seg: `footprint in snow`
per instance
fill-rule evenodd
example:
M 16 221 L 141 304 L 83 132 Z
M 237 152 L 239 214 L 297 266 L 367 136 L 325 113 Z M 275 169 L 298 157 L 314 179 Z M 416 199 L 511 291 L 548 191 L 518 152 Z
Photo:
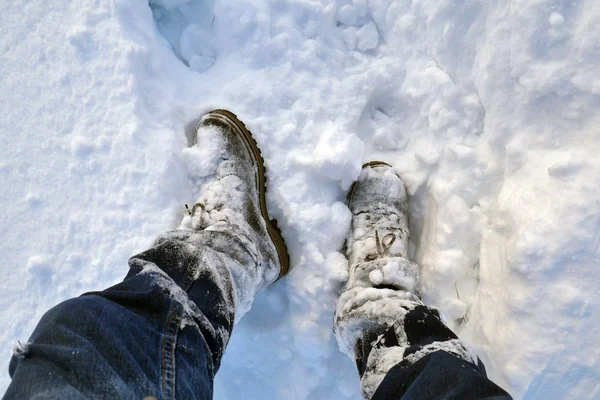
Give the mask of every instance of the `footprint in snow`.
M 174 54 L 187 66 L 197 72 L 203 72 L 212 67 L 217 57 L 217 48 L 212 30 L 214 23 L 213 0 L 195 0 L 191 1 L 173 0 L 150 0 L 149 5 L 151 9 L 159 31 L 170 44 Z

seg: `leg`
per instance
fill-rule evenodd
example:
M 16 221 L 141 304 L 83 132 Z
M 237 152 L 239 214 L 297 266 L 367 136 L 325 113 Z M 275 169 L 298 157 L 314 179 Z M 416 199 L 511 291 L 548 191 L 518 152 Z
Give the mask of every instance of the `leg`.
M 361 379 L 361 390 L 366 399 L 429 399 L 510 398 L 506 392 L 487 379 L 484 368 L 470 347 L 441 322 L 437 310 L 423 305 L 416 291 L 420 275 L 419 267 L 407 259 L 408 229 L 407 196 L 402 182 L 389 165 L 382 163 L 371 163 L 366 165 L 349 195 L 349 206 L 353 214 L 352 232 L 348 240 L 349 279 L 338 304 L 334 325 L 340 346 L 350 357 L 355 359 Z
M 421 305 L 416 307 L 405 315 L 403 326 L 407 340 L 401 360 L 386 371 L 372 398 L 373 400 L 401 399 L 511 399 L 507 393 L 487 378 L 485 368 L 479 359 L 470 352 L 466 344 L 460 341 L 453 332 L 441 322 L 437 310 Z M 361 378 L 386 364 L 384 360 L 388 353 L 395 351 L 394 347 L 400 346 L 393 329 L 384 333 L 384 342 L 370 332 L 361 344 L 362 354 L 368 357 L 371 351 L 375 351 L 371 364 L 371 370 L 367 372 L 366 364 L 361 373 Z M 382 370 L 388 369 L 385 365 Z
M 212 381 L 233 327 L 234 305 L 230 268 L 236 268 L 236 260 L 212 249 L 211 238 L 208 234 L 181 231 L 164 235 L 155 246 L 130 260 L 130 271 L 124 281 L 102 292 L 88 293 L 60 304 L 44 315 L 23 352 L 12 357 L 10 371 L 13 380 L 6 394 L 6 398 L 29 398 L 40 394 L 45 398 L 144 398 L 148 396 L 167 399 L 174 398 L 175 393 L 182 398 L 212 399 Z
M 264 169 L 258 148 L 241 122 L 227 111 L 215 111 L 206 115 L 198 126 L 198 142 L 210 144 L 218 161 L 215 173 L 207 178 L 201 189 L 198 204 L 189 211 L 179 229 L 162 235 L 150 249 L 129 259 L 130 270 L 124 281 L 102 292 L 89 293 L 58 305 L 44 316 L 26 345 L 16 352 L 11 361 L 10 372 L 13 381 L 4 397 L 19 399 L 39 396 L 45 398 L 186 398 L 211 399 L 214 375 L 217 371 L 234 324 L 249 308 L 256 293 L 287 271 L 287 252 L 278 231 L 267 216 L 264 194 Z

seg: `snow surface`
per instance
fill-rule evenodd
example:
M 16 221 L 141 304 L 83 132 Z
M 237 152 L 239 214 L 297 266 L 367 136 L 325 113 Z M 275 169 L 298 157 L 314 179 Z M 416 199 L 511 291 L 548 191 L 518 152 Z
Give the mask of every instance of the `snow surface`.
M 382 159 L 394 165 L 409 189 L 412 233 L 409 256 L 422 266 L 424 301 L 439 307 L 451 327 L 474 346 L 493 379 L 520 399 L 600 398 L 600 280 L 597 266 L 600 261 L 600 139 L 600 8 L 595 0 L 518 0 L 497 2 L 473 0 L 242 0 L 238 1 L 144 0 L 6 1 L 0 17 L 0 109 L 3 144 L 0 157 L 2 272 L 0 369 L 6 370 L 14 342 L 26 339 L 46 310 L 64 299 L 118 282 L 126 273 L 126 258 L 149 246 L 156 234 L 176 226 L 194 191 L 181 153 L 199 116 L 212 107 L 226 107 L 238 114 L 255 134 L 269 169 L 269 209 L 277 218 L 290 248 L 293 269 L 287 277 L 258 296 L 252 309 L 236 327 L 216 383 L 216 399 L 307 399 L 359 399 L 359 381 L 353 363 L 339 351 L 331 329 L 337 297 L 347 275 L 341 249 L 351 219 L 344 198 L 363 161 Z M 2 389 L 9 384 L 8 374 L 1 375 Z

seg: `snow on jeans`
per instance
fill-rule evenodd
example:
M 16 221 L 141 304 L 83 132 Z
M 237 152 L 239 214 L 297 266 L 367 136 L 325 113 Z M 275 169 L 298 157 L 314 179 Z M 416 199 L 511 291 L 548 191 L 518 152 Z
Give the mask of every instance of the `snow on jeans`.
M 231 270 L 240 268 L 240 259 L 244 254 L 243 244 L 232 235 L 220 232 L 173 231 L 161 236 L 152 248 L 131 258 L 129 262 L 130 270 L 124 281 L 101 292 L 91 292 L 59 304 L 44 315 L 27 343 L 15 350 L 9 369 L 12 380 L 4 399 L 51 398 L 212 399 L 213 381 L 232 330 L 235 316 L 234 289 Z M 510 398 L 503 391 L 486 378 L 482 367 L 440 350 L 407 365 L 405 360 L 391 366 L 373 399 L 472 398 Z M 418 305 L 405 315 L 403 321 L 410 345 L 423 347 L 429 343 L 456 339 L 440 321 L 435 311 Z M 362 376 L 375 355 L 383 360 L 396 359 L 385 354 L 388 347 L 397 357 L 396 335 L 386 328 L 373 325 L 356 345 L 357 365 Z M 219 245 L 225 241 L 228 245 L 226 253 Z
M 337 339 L 341 349 L 355 359 L 361 380 L 361 390 L 364 397 L 372 400 L 400 399 L 511 399 L 506 392 L 487 378 L 484 365 L 477 357 L 466 342 L 461 340 L 447 327 L 443 324 L 436 309 L 425 306 L 414 292 L 414 285 L 419 279 L 419 266 L 402 257 L 390 257 L 382 259 L 358 262 L 351 267 L 349 280 L 339 299 L 334 322 Z

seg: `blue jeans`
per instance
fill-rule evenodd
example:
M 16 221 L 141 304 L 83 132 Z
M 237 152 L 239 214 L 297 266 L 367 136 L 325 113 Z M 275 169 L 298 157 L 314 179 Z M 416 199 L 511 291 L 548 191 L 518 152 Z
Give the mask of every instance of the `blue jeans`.
M 150 396 L 159 399 L 212 399 L 213 381 L 233 328 L 234 318 L 234 297 L 230 282 L 222 277 L 233 253 L 214 248 L 211 235 L 227 235 L 223 233 L 194 234 L 184 231 L 175 231 L 162 235 L 152 248 L 133 257 L 129 261 L 130 271 L 122 282 L 101 292 L 92 292 L 59 304 L 44 315 L 27 343 L 13 354 L 9 369 L 12 380 L 4 399 L 53 398 L 113 398 L 143 399 Z M 503 390 L 487 379 L 483 367 L 470 364 L 440 350 L 411 365 L 397 365 L 389 371 L 376 393 L 374 399 L 424 399 L 511 398 Z M 415 330 L 413 337 L 415 346 L 455 336 L 430 309 L 424 307 L 412 317 L 428 319 L 427 329 Z M 371 349 L 370 340 L 357 344 L 357 367 L 362 375 L 361 361 Z M 232 248 L 238 245 L 231 236 Z

